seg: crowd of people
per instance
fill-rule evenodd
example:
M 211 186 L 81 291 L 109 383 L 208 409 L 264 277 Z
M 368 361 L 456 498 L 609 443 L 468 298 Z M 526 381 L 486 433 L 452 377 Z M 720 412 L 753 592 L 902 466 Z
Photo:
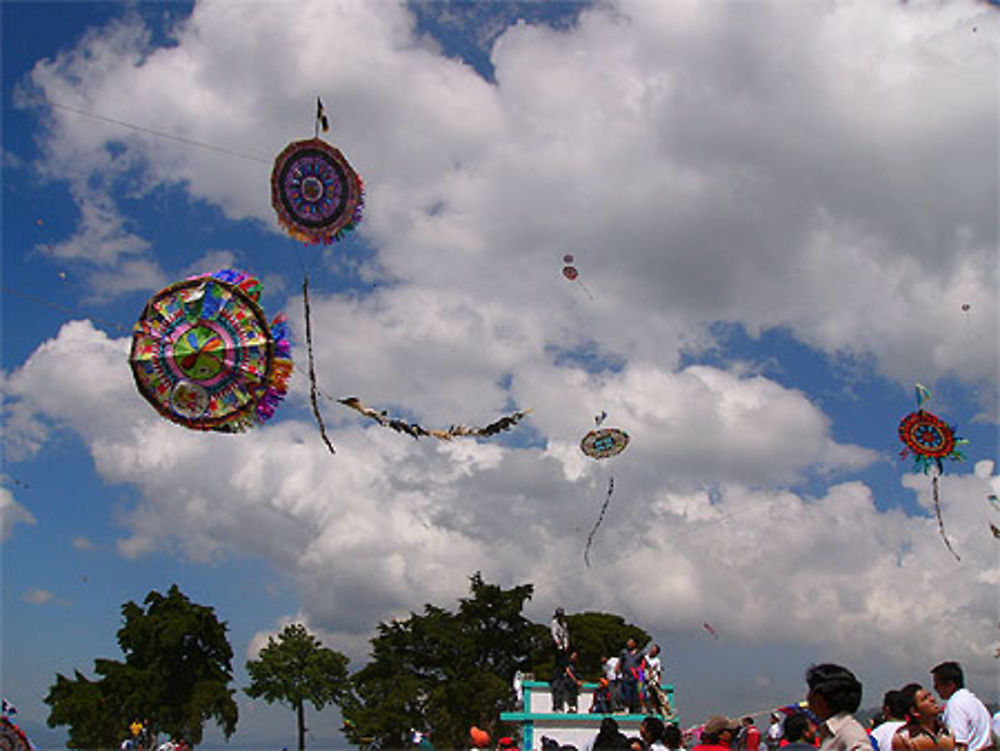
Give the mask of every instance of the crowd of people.
M 714 714 L 702 725 L 685 731 L 653 714 L 644 718 L 637 736 L 626 737 L 613 716 L 605 716 L 596 735 L 583 749 L 542 738 L 542 751 L 606 751 L 612 749 L 643 751 L 1000 751 L 1000 711 L 991 717 L 984 703 L 965 687 L 963 670 L 957 662 L 942 662 L 930 671 L 932 690 L 916 682 L 885 693 L 880 711 L 867 727 L 855 718 L 862 698 L 862 685 L 849 669 L 830 663 L 811 666 L 806 672 L 807 702 L 773 711 L 766 734 L 757 729 L 753 716 L 737 720 Z M 623 702 L 632 695 L 623 692 Z
M 661 687 L 663 671 L 659 645 L 653 643 L 645 651 L 640 650 L 635 639 L 629 638 L 619 655 L 601 657 L 603 674 L 587 711 L 600 714 L 635 713 L 669 716 L 672 712 L 668 697 Z M 553 712 L 567 711 L 573 713 L 578 711 L 578 699 L 583 680 L 579 667 L 579 653 L 572 648 L 564 608 L 558 607 L 551 621 L 550 630 L 555 656 L 555 666 L 550 684 Z

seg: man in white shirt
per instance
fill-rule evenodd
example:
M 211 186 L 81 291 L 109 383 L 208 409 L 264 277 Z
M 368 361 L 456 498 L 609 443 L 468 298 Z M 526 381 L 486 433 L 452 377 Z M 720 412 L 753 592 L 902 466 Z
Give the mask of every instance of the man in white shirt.
M 892 739 L 895 734 L 905 723 L 905 718 L 907 710 L 903 692 L 898 690 L 889 690 L 884 694 L 881 712 L 882 720 L 870 733 L 878 746 L 879 751 L 892 751 Z
M 991 733 L 991 720 L 990 715 L 984 704 L 970 691 L 964 687 L 964 674 L 958 662 L 942 662 L 931 670 L 934 689 L 946 703 L 943 718 L 945 724 L 955 737 L 955 751 L 994 751 L 995 747 Z

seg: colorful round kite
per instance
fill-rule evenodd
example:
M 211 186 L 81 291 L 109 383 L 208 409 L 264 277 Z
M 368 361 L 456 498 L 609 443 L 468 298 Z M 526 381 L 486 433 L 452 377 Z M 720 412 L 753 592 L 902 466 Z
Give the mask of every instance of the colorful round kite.
M 899 437 L 906 447 L 902 453 L 903 458 L 910 452 L 914 455 L 916 465 L 926 473 L 933 465 L 942 470 L 941 459 L 958 460 L 964 458 L 961 453 L 956 450 L 958 442 L 954 433 L 954 429 L 932 413 L 921 409 L 907 415 L 900 421 L 898 428 Z
M 0 751 L 33 751 L 33 746 L 21 728 L 5 717 L 0 717 Z
M 629 442 L 629 436 L 625 431 L 617 428 L 600 428 L 588 432 L 581 441 L 581 450 L 588 456 L 595 459 L 605 459 L 621 453 L 627 446 Z
M 270 419 L 286 393 L 292 370 L 287 320 L 280 314 L 269 325 L 258 302 L 261 290 L 259 280 L 246 273 L 227 269 L 192 277 L 169 286 L 149 300 L 134 330 L 129 362 L 139 391 L 162 416 L 188 428 L 226 432 L 241 432 Z
M 339 150 L 318 138 L 292 142 L 280 153 L 274 163 L 271 179 L 271 200 L 280 224 L 289 235 L 307 244 L 330 244 L 355 227 L 361 221 L 364 200 L 362 180 Z

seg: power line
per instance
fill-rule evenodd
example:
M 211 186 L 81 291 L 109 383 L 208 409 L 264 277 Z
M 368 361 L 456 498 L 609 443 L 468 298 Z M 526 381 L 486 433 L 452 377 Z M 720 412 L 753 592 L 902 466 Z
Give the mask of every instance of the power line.
M 270 164 L 272 160 L 265 159 L 252 155 L 239 152 L 223 147 L 168 133 L 107 116 L 45 99 L 46 103 L 55 108 L 64 110 L 105 122 L 114 124 L 147 134 L 215 151 L 239 158 L 266 164 Z

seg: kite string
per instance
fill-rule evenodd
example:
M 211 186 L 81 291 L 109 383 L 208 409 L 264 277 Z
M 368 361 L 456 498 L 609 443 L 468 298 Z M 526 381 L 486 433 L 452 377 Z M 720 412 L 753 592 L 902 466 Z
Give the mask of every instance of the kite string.
M 131 327 L 126 327 L 118 323 L 96 317 L 82 310 L 59 304 L 43 297 L 24 292 L 6 285 L 0 285 L 0 291 L 18 296 L 22 298 L 48 307 L 54 310 L 74 316 L 79 315 L 93 322 L 109 327 L 114 328 L 117 332 L 126 334 L 131 331 Z
M 590 567 L 589 556 L 589 552 L 595 535 L 603 520 L 614 490 L 614 479 L 612 475 L 609 479 L 608 490 L 597 520 L 594 526 L 588 536 L 584 553 L 584 559 L 588 568 Z
M 336 453 L 334 446 L 328 436 L 323 418 L 318 405 L 317 397 L 318 389 L 315 372 L 311 328 L 311 317 L 308 290 L 308 275 L 304 275 L 303 286 L 303 297 L 308 364 L 308 374 L 310 382 L 310 399 L 313 413 L 319 427 L 321 437 L 332 455 Z
M 946 534 L 945 530 L 940 506 L 940 502 L 938 488 L 938 475 L 934 475 L 932 479 L 932 491 L 934 506 L 940 533 L 948 549 L 954 556 L 957 560 L 961 560 L 960 556 L 954 550 Z

